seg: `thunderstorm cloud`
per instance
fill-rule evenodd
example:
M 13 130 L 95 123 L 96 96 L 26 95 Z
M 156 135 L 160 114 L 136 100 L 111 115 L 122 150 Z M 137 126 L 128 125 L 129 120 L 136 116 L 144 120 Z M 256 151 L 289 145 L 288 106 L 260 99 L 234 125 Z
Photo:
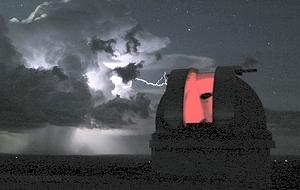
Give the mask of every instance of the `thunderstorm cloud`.
M 127 83 L 132 80 L 135 79 L 140 76 L 140 71 L 138 70 L 143 68 L 143 67 L 142 63 L 134 64 L 136 63 L 131 63 L 125 67 L 118 67 L 113 70 L 122 78 L 122 79 L 124 83 Z

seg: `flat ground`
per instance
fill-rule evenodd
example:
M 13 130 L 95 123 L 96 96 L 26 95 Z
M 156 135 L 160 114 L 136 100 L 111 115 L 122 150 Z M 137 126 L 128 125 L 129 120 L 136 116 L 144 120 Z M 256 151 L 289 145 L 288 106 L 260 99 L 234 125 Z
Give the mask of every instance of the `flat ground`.
M 182 177 L 170 178 L 162 176 L 151 169 L 150 157 L 146 155 L 91 156 L 43 156 L 5 155 L 0 155 L 0 189 L 90 189 L 153 189 L 211 189 L 233 189 L 224 185 L 210 186 L 209 182 L 202 178 L 196 178 Z M 294 156 L 272 156 L 272 189 L 300 189 L 300 157 Z

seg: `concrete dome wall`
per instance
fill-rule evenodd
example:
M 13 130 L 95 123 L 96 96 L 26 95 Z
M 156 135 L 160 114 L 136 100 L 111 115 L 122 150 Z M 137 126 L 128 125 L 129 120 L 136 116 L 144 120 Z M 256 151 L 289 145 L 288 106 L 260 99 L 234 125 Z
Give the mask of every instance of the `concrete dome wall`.
M 262 129 L 266 129 L 266 122 L 264 110 L 261 102 L 259 98 L 252 88 L 248 84 L 238 77 L 236 76 L 235 67 L 218 67 L 215 72 L 215 76 L 213 96 L 213 121 L 216 125 L 220 124 L 224 126 L 226 125 L 230 126 L 234 125 L 242 127 L 249 126 Z M 199 72 L 194 69 L 179 69 L 171 72 L 168 79 L 168 85 L 164 94 L 159 103 L 156 115 L 156 125 L 160 130 L 169 129 L 175 129 L 183 125 L 183 115 L 184 91 L 187 77 L 190 72 Z M 159 124 L 164 122 L 164 125 Z M 161 127 L 164 126 L 164 129 Z
M 169 76 L 168 79 L 168 84 L 165 93 L 161 99 L 160 103 L 159 103 L 156 115 L 156 122 L 157 130 L 173 129 L 177 128 L 183 124 L 183 108 L 184 94 L 184 90 L 186 78 L 191 69 L 180 69 L 176 70 L 173 70 Z M 158 122 L 165 122 L 165 125 L 158 125 Z M 164 126 L 165 128 L 161 127 Z
M 262 104 L 258 96 L 252 88 L 245 82 L 241 79 L 237 77 L 236 78 L 236 87 L 237 91 L 236 93 L 234 106 L 235 114 L 235 122 L 236 126 L 243 128 L 267 129 L 266 128 L 266 118 L 264 109 Z

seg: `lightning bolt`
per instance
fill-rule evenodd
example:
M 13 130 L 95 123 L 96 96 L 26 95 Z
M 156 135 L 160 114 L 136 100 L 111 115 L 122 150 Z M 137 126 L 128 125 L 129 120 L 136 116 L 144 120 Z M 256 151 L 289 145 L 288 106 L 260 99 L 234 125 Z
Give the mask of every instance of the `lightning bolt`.
M 136 78 L 135 80 L 145 83 L 147 85 L 157 87 L 162 87 L 167 85 L 167 79 L 168 81 L 167 74 L 165 71 L 163 75 L 156 83 L 149 82 L 145 80 L 140 78 Z

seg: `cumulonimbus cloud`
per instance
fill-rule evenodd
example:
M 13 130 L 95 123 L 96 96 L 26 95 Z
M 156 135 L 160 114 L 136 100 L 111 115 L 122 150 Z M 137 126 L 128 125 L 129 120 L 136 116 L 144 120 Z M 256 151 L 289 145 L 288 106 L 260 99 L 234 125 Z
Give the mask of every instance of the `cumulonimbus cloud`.
M 157 56 L 159 51 L 167 46 L 171 42 L 168 38 L 156 36 L 147 31 L 144 31 L 137 21 L 131 17 L 125 3 L 118 1 L 98 0 L 83 1 L 81 0 L 75 0 L 68 2 L 60 2 L 44 3 L 37 8 L 27 19 L 19 22 L 12 22 L 10 25 L 11 30 L 10 35 L 15 45 L 23 55 L 26 62 L 26 67 L 31 68 L 40 68 L 49 69 L 58 65 L 61 60 L 69 55 L 76 56 L 81 64 L 82 73 L 87 75 L 90 83 L 103 81 L 107 85 L 100 85 L 92 84 L 91 87 L 104 87 L 98 90 L 102 90 L 107 98 L 111 99 L 117 94 L 127 97 L 134 95 L 133 91 L 125 86 L 123 90 L 120 84 L 115 82 L 111 77 L 115 78 L 119 75 L 115 75 L 110 71 L 117 67 L 125 67 L 130 63 L 138 63 L 143 61 L 147 64 L 151 64 L 157 60 Z M 96 80 L 89 78 L 90 73 L 102 73 L 96 77 L 102 80 Z M 114 91 L 109 86 L 118 86 Z M 42 18 L 38 15 L 47 15 Z M 64 68 L 66 73 L 68 68 Z
M 13 66 L 11 72 L 6 72 L 2 75 L 4 83 L 0 85 L 6 90 L 2 96 L 3 102 L 9 100 L 10 105 L 15 105 L 15 109 L 7 114 L 16 117 L 16 127 L 20 123 L 30 123 L 33 127 L 33 123 L 48 123 L 58 125 L 80 124 L 88 121 L 94 107 L 100 107 L 99 103 L 104 103 L 118 95 L 134 102 L 130 97 L 134 96 L 137 92 L 131 88 L 130 82 L 139 74 L 137 69 L 141 69 L 141 64 L 137 64 L 136 69 L 130 69 L 133 62 L 146 64 L 151 64 L 157 57 L 158 51 L 168 45 L 170 39 L 157 37 L 142 29 L 134 19 L 130 17 L 123 4 L 105 0 L 98 1 L 92 0 L 88 2 L 77 0 L 66 2 L 60 2 L 44 3 L 40 5 L 31 13 L 29 17 L 19 22 L 15 19 L 10 22 L 9 31 L 2 21 L 1 42 L 3 49 L 10 52 L 3 54 L 1 58 L 2 67 Z M 3 123 L 10 123 L 11 119 L 4 119 Z

